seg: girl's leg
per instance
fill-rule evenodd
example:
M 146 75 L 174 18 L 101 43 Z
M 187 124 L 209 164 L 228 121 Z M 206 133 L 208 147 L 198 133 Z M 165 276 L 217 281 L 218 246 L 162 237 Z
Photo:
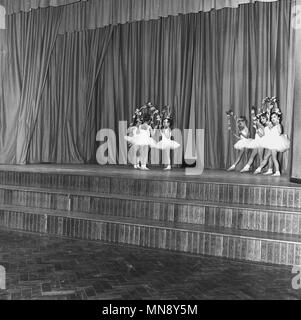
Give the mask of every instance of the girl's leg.
M 162 161 L 164 165 L 168 165 L 167 166 L 164 170 L 171 170 L 171 164 L 170 153 L 170 149 L 163 149 L 162 152 Z
M 268 163 L 268 171 L 263 174 L 265 175 L 272 175 L 273 173 L 273 157 L 270 157 Z
M 269 160 L 272 155 L 272 152 L 269 150 L 268 150 L 265 156 L 263 161 L 262 161 L 260 165 L 256 170 L 254 173 L 254 174 L 258 174 L 262 172 L 262 170 L 267 164 Z
M 132 145 L 129 150 L 128 157 L 129 162 L 133 165 L 136 170 L 137 168 L 138 163 L 139 165 L 137 154 L 139 147 L 135 145 Z
M 261 164 L 262 163 L 264 159 L 264 149 L 262 148 L 261 148 L 257 149 L 257 151 L 259 156 L 259 160 Z
M 241 170 L 241 173 L 248 172 L 250 171 L 250 168 L 254 161 L 256 156 L 258 153 L 258 149 L 253 149 L 253 150 L 250 157 L 248 162 L 246 166 Z
M 146 146 L 142 146 L 140 150 L 141 152 L 141 156 L 140 154 L 141 160 L 141 169 L 144 170 L 149 170 L 146 166 L 148 158 L 149 145 L 148 147 L 148 145 Z
M 244 153 L 245 149 L 241 149 L 243 150 L 239 150 L 238 155 L 238 156 L 235 162 L 228 170 L 229 171 L 234 171 L 236 167 L 239 163 L 241 160 Z
M 140 147 L 136 146 L 135 155 L 136 157 L 135 162 L 135 166 L 133 166 L 137 169 L 141 168 L 140 167 Z
M 276 174 L 272 175 L 276 177 L 281 176 L 279 163 L 277 158 L 278 152 L 275 150 L 273 150 L 272 153 L 272 158 L 275 169 L 275 173 Z

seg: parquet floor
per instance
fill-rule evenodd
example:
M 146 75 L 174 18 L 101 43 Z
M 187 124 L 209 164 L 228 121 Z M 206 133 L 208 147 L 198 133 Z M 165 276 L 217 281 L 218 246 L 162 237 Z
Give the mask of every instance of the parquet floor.
M 163 251 L 104 244 L 84 241 L 61 239 L 0 230 L 0 264 L 6 268 L 6 290 L 0 290 L 0 299 L 82 299 L 120 299 L 124 300 L 141 299 L 188 299 L 192 300 L 225 299 L 301 299 L 301 290 L 293 290 L 291 284 L 293 276 L 291 268 L 234 261 L 210 257 L 200 257 Z

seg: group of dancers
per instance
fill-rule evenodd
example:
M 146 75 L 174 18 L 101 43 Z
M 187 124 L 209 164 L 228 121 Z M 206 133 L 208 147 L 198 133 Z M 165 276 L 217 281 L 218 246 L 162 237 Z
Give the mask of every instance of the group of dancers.
M 173 120 L 171 111 L 169 106 L 158 109 L 150 102 L 139 108 L 137 108 L 133 116 L 133 120 L 128 130 L 128 134 L 125 138 L 131 146 L 130 160 L 134 166 L 135 169 L 146 170 L 151 170 L 147 167 L 149 148 L 154 148 L 162 150 L 163 163 L 168 166 L 163 170 L 171 170 L 171 166 L 170 151 L 179 148 L 180 144 L 173 140 L 172 137 L 171 125 Z M 156 130 L 159 130 L 162 139 L 157 143 L 153 137 L 156 135 Z
M 263 100 L 262 105 L 257 111 L 256 108 L 252 107 L 252 122 L 256 132 L 255 139 L 250 139 L 250 132 L 248 128 L 248 122 L 245 116 L 241 117 L 236 117 L 232 111 L 227 112 L 229 130 L 233 130 L 231 124 L 236 123 L 238 131 L 238 135 L 235 134 L 239 140 L 233 147 L 238 151 L 238 156 L 235 162 L 227 171 L 234 171 L 241 160 L 244 153 L 248 150 L 253 150 L 246 166 L 240 171 L 241 173 L 250 172 L 252 165 L 257 155 L 258 155 L 260 162 L 259 167 L 255 170 L 254 174 L 262 174 L 277 177 L 281 176 L 280 167 L 278 160 L 278 154 L 287 151 L 290 147 L 290 141 L 287 136 L 288 135 L 283 134 L 283 128 L 281 124 L 283 114 L 280 109 L 278 103 L 279 103 L 277 97 L 270 98 L 268 97 Z M 268 165 L 268 170 L 263 173 L 263 169 Z
M 251 116 L 252 124 L 255 129 L 255 139 L 250 138 L 251 135 L 248 126 L 248 121 L 245 116 L 237 117 L 231 109 L 227 114 L 229 129 L 239 140 L 233 147 L 239 152 L 236 161 L 227 171 L 235 171 L 237 166 L 241 161 L 245 152 L 252 149 L 252 152 L 247 163 L 241 171 L 241 173 L 250 172 L 252 165 L 258 155 L 260 164 L 253 174 L 258 174 L 271 175 L 275 177 L 281 176 L 280 167 L 278 160 L 278 154 L 287 151 L 290 147 L 290 141 L 287 136 L 283 132 L 283 128 L 281 124 L 283 115 L 279 107 L 279 102 L 276 97 L 270 98 L 268 97 L 263 100 L 261 107 L 257 109 L 253 106 Z M 130 153 L 130 160 L 135 169 L 146 170 L 151 170 L 147 167 L 148 161 L 149 148 L 154 148 L 162 150 L 163 163 L 167 166 L 164 170 L 171 170 L 171 166 L 170 151 L 179 148 L 180 144 L 172 139 L 172 132 L 171 128 L 173 120 L 171 111 L 169 106 L 158 109 L 152 103 L 148 103 L 143 106 L 136 109 L 133 116 L 133 120 L 128 130 L 128 134 L 125 138 L 131 146 Z M 154 137 L 159 130 L 162 139 L 157 143 Z M 263 169 L 268 165 L 268 170 L 263 173 Z

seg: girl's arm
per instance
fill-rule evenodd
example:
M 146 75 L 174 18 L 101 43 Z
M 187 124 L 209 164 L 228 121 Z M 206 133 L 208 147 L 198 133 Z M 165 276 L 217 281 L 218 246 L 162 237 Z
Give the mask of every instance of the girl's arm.
M 168 134 L 167 138 L 169 139 L 172 139 L 173 138 L 172 135 L 172 131 L 169 127 L 168 132 L 167 136 Z
M 150 125 L 148 129 L 151 136 L 152 138 L 154 136 L 155 132 L 154 128 L 153 130 L 151 126 Z
M 264 129 L 265 128 L 260 128 L 256 131 L 260 138 L 261 137 L 262 138 L 265 134 Z
M 277 130 L 280 136 L 283 132 L 282 126 L 283 125 L 279 124 L 275 127 L 277 127 Z
M 248 138 L 249 136 L 249 132 L 248 128 L 243 129 L 240 133 L 240 136 L 243 138 Z
M 128 135 L 129 134 L 133 132 L 134 128 L 135 127 L 129 127 L 127 130 Z

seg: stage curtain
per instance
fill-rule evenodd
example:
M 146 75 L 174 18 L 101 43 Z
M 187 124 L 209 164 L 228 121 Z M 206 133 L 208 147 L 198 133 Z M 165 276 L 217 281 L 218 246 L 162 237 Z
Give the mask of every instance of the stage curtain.
M 6 9 L 6 13 L 9 14 L 7 15 L 22 12 L 20 11 L 26 12 L 30 11 L 34 9 L 50 7 L 54 7 L 63 6 L 86 0 L 0 0 L 0 5 L 4 6 Z
M 292 132 L 293 138 L 292 167 L 291 170 L 291 179 L 295 182 L 301 183 L 301 146 L 300 142 L 301 132 L 301 125 L 300 127 L 301 119 L 301 110 L 300 106 L 301 96 L 301 57 L 299 53 L 301 49 L 301 23 L 300 19 L 301 9 L 301 0 L 293 0 L 293 16 L 296 18 L 292 20 L 292 24 L 294 32 L 294 39 L 296 56 L 294 61 L 295 65 L 294 84 L 293 88 L 294 92 L 292 104 L 294 104 L 294 109 L 293 134 Z
M 35 125 L 40 105 L 40 100 L 44 87 L 50 59 L 57 35 L 62 15 L 60 9 L 54 12 L 52 8 L 33 11 L 29 13 L 21 13 L 8 16 L 8 27 L 7 36 L 8 42 L 7 49 L 7 53 L 5 57 L 5 69 L 2 75 L 3 95 L 0 104 L 1 142 L 0 163 L 6 163 L 13 162 L 21 164 L 26 162 L 26 157 L 29 145 Z
M 81 2 L 64 7 L 62 23 L 60 27 L 60 33 L 79 31 L 87 29 L 93 29 L 102 27 L 113 24 L 115 25 L 144 20 L 155 20 L 163 17 L 174 16 L 191 13 L 206 12 L 212 10 L 218 10 L 224 8 L 236 8 L 242 4 L 253 4 L 258 1 L 250 0 L 90 0 L 86 2 Z M 270 0 L 270 2 L 278 0 Z M 265 2 L 265 0 L 258 0 Z
M 205 164 L 207 168 L 225 168 L 231 164 L 236 156 L 233 147 L 235 139 L 228 134 L 225 112 L 231 108 L 239 115 L 246 115 L 249 119 L 250 105 L 259 106 L 264 96 L 279 96 L 284 114 L 284 123 L 285 132 L 290 135 L 292 119 L 292 106 L 287 104 L 290 39 L 290 2 L 280 1 L 276 3 L 257 3 L 253 5 L 243 5 L 236 9 L 225 9 L 203 13 L 185 15 L 177 17 L 169 17 L 158 21 L 140 22 L 116 26 L 98 85 L 98 116 L 100 120 L 99 128 L 107 127 L 116 129 L 116 119 L 129 119 L 135 107 L 149 101 L 159 105 L 169 104 L 173 108 L 175 115 L 175 127 L 182 129 L 187 128 L 205 129 Z M 285 171 L 288 166 L 288 152 L 282 161 Z
M 66 163 L 78 163 L 95 162 L 96 128 L 96 110 L 101 106 L 95 105 L 95 83 L 102 66 L 103 61 L 112 33 L 113 27 L 109 26 L 92 32 L 86 31 L 67 34 L 58 38 L 52 58 L 44 92 L 41 103 L 41 111 L 38 117 L 28 153 L 28 162 L 33 163 L 45 162 Z
M 250 106 L 259 105 L 264 97 L 277 95 L 280 99 L 284 117 L 284 130 L 290 136 L 292 119 L 292 105 L 288 104 L 290 40 L 290 0 L 270 3 L 258 3 L 250 5 L 243 5 L 235 9 L 226 8 L 221 10 L 176 16 L 149 21 L 143 21 L 114 26 L 109 41 L 105 41 L 107 34 L 94 30 L 85 31 L 85 37 L 97 37 L 100 44 L 107 43 L 106 54 L 101 54 L 101 63 L 102 67 L 96 82 L 96 90 L 92 91 L 90 111 L 86 113 L 87 101 L 83 97 L 81 81 L 85 81 L 85 59 L 81 56 L 82 46 L 78 38 L 83 37 L 83 33 L 76 33 L 60 37 L 56 45 L 55 57 L 52 57 L 50 71 L 43 97 L 42 110 L 36 126 L 28 155 L 28 162 L 47 161 L 65 163 L 81 161 L 86 162 L 94 162 L 97 144 L 95 138 L 97 130 L 105 127 L 118 131 L 118 120 L 130 120 L 134 109 L 149 100 L 160 106 L 168 104 L 174 109 L 176 127 L 180 129 L 189 128 L 205 129 L 205 163 L 207 168 L 223 169 L 231 164 L 235 156 L 233 144 L 237 141 L 228 133 L 225 112 L 231 108 L 239 115 L 249 116 Z M 288 152 L 282 162 L 284 170 L 288 168 Z

